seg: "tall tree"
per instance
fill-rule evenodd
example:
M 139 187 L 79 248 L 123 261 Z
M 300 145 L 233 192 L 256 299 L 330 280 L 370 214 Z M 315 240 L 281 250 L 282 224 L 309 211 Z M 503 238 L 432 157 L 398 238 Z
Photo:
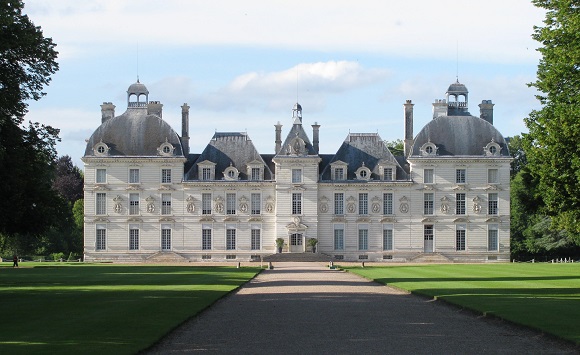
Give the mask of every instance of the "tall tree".
M 83 178 L 81 170 L 73 164 L 70 156 L 66 155 L 58 158 L 56 162 L 56 175 L 53 184 L 53 188 L 62 196 L 72 204 L 77 200 L 83 197 Z
M 568 230 L 568 235 L 580 245 L 580 24 L 580 2 L 576 0 L 533 0 L 534 5 L 547 11 L 543 26 L 535 26 L 532 37 L 541 44 L 539 51 L 542 55 L 537 69 L 537 80 L 530 84 L 539 91 L 537 97 L 543 108 L 533 111 L 525 121 L 529 131 L 525 136 L 525 148 L 530 170 L 539 177 L 539 192 L 545 205 L 545 213 L 552 218 L 554 230 L 563 229 Z

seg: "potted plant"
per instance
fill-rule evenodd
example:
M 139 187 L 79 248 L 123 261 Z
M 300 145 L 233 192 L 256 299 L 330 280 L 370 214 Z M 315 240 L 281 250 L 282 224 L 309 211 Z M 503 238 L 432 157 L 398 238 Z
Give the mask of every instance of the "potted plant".
M 276 239 L 276 244 L 278 252 L 278 253 L 282 253 L 282 250 L 285 243 L 284 238 L 279 237 L 279 238 Z
M 319 241 L 315 238 L 310 238 L 308 241 L 308 245 L 312 247 L 312 252 L 315 253 L 316 253 L 316 246 L 318 242 Z

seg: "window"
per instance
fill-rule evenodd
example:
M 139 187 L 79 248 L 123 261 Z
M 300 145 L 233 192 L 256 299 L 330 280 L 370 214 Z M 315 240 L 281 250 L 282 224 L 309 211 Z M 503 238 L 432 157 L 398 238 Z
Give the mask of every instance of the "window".
M 129 228 L 129 250 L 139 250 L 139 227 L 135 225 L 130 225 Z
M 202 176 L 201 180 L 208 181 L 206 180 L 211 180 L 211 175 L 212 169 L 209 167 L 204 167 L 200 170 L 202 170 Z
M 384 168 L 383 171 L 383 180 L 388 181 L 392 181 L 393 179 L 393 168 L 389 167 L 390 168 Z
M 344 193 L 334 193 L 334 214 L 337 215 L 343 215 L 344 213 Z
M 162 169 L 161 176 L 161 183 L 171 183 L 171 169 Z
M 383 196 L 383 214 L 385 215 L 389 215 L 393 214 L 393 193 L 384 193 Z
M 140 211 L 139 210 L 139 194 L 137 193 L 132 193 L 130 194 L 129 195 L 129 214 L 132 215 L 138 215 Z
M 105 250 L 106 248 L 106 225 L 97 224 L 96 227 L 96 242 L 95 246 L 96 250 Z
M 496 193 L 489 193 L 488 196 L 488 214 L 491 215 L 497 215 L 498 213 L 498 194 Z
M 236 213 L 236 194 L 234 193 L 226 193 L 226 214 L 231 215 L 237 214 Z
M 344 180 L 344 168 L 342 167 L 338 167 L 334 169 L 334 176 L 333 180 Z
M 96 196 L 96 214 L 98 215 L 102 215 L 106 214 L 106 193 L 97 193 Z
M 302 213 L 302 194 L 300 193 L 292 193 L 292 214 L 295 215 L 301 215 Z
M 161 247 L 163 251 L 166 251 L 171 250 L 171 229 L 169 225 L 162 225 L 161 234 Z
M 140 181 L 140 170 L 138 169 L 129 169 L 129 183 L 139 183 Z
M 498 169 L 488 169 L 488 183 L 491 184 L 497 184 L 498 182 Z
M 211 226 L 207 225 L 203 225 L 205 226 L 202 226 L 202 250 L 211 250 L 212 248 L 212 231 Z
M 251 233 L 251 250 L 260 250 L 261 248 L 261 231 L 259 226 L 252 226 Z
M 464 169 L 456 169 L 456 183 L 461 184 L 466 183 L 466 170 Z
M 456 214 L 459 215 L 465 215 L 466 211 L 466 208 L 465 193 L 457 193 L 456 196 Z
M 432 193 L 424 193 L 424 214 L 427 215 L 432 215 L 434 212 L 434 194 Z
M 292 169 L 292 183 L 301 183 L 302 181 L 302 170 L 300 169 Z
M 361 225 L 360 227 L 359 225 L 358 236 L 358 250 L 368 250 L 368 227 L 365 225 Z
M 226 230 L 226 250 L 235 250 L 236 248 L 236 229 L 229 227 Z
M 261 214 L 261 195 L 258 193 L 251 193 L 251 214 L 253 215 L 257 215 Z
M 290 235 L 290 245 L 293 246 L 299 246 L 303 245 L 303 241 L 302 234 L 298 233 L 294 233 Z
M 462 251 L 466 250 L 466 225 L 464 224 L 460 224 L 456 226 L 456 250 L 458 251 Z
M 433 180 L 434 174 L 433 176 L 434 170 L 432 169 L 424 169 L 424 176 L 423 176 L 425 185 L 426 184 L 431 184 L 435 181 Z
M 334 250 L 344 250 L 344 225 L 340 224 L 342 225 L 335 225 L 334 228 Z
M 106 169 L 96 169 L 96 183 L 104 183 L 108 182 L 106 180 L 107 175 L 106 173 Z
M 259 168 L 251 168 L 251 180 L 256 180 L 254 181 L 261 180 L 261 169 Z
M 211 214 L 211 193 L 202 193 L 202 215 L 207 215 Z
M 488 251 L 498 251 L 498 225 L 496 224 L 492 224 L 488 226 Z
M 434 234 L 433 225 L 424 225 L 424 241 L 430 242 L 432 249 L 433 238 L 434 240 Z
M 167 215 L 171 214 L 171 209 L 172 197 L 170 193 L 163 193 L 162 195 L 162 199 L 161 214 L 163 215 Z
M 359 193 L 359 215 L 367 215 L 368 213 L 368 193 Z
M 434 151 L 432 146 L 429 146 L 425 147 L 425 152 L 430 155 L 434 152 L 432 151 Z
M 393 250 L 393 225 L 391 224 L 387 224 L 383 225 L 383 250 Z

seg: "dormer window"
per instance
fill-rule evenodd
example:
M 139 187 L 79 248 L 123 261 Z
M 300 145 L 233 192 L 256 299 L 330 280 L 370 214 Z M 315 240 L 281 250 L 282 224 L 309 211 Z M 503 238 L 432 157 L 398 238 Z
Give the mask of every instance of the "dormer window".
M 264 165 L 261 161 L 257 160 L 255 160 L 248 163 L 247 164 L 247 175 L 249 180 L 254 181 L 259 181 L 263 180 L 264 172 Z
M 347 164 L 341 161 L 337 161 L 331 164 L 331 179 L 336 181 L 340 181 L 348 179 L 347 178 Z
M 433 156 L 437 154 L 437 146 L 433 143 L 429 141 L 430 142 L 425 143 L 420 149 L 422 155 L 425 156 Z
M 169 156 L 173 155 L 174 149 L 175 149 L 173 145 L 169 143 L 168 142 L 166 137 L 166 141 L 160 145 L 158 149 L 157 150 L 159 155 L 165 156 Z
M 198 163 L 198 172 L 199 180 L 204 181 L 216 180 L 215 179 L 215 166 L 216 164 L 210 161 L 206 160 L 205 161 Z M 229 168 L 224 172 L 224 176 L 227 176 L 227 172 Z
M 356 173 L 356 178 L 359 180 L 366 180 L 366 181 L 370 180 L 371 174 L 371 173 L 370 169 L 365 166 L 364 161 L 362 165 L 362 166 L 356 170 L 355 175 Z
M 493 138 L 492 138 L 491 142 L 486 145 L 486 147 L 484 147 L 484 152 L 486 156 L 499 156 L 501 151 L 501 146 L 497 143 L 495 142 Z
M 224 179 L 230 181 L 238 180 L 239 172 L 237 168 L 235 168 L 230 162 L 230 166 L 224 170 L 226 171 L 223 172 L 224 176 Z
M 93 151 L 96 156 L 107 156 L 108 154 L 109 148 L 106 144 L 101 141 L 102 142 L 97 143 L 93 148 Z

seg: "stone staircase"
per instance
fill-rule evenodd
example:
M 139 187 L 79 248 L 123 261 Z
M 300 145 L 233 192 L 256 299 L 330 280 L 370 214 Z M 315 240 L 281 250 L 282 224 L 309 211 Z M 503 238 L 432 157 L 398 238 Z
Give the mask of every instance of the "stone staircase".
M 416 263 L 451 263 L 453 262 L 443 255 L 439 253 L 422 253 L 410 259 L 409 262 Z
M 325 254 L 319 253 L 307 253 L 278 253 L 269 255 L 264 257 L 262 261 L 271 262 L 328 262 L 332 260 L 335 261 L 331 256 Z
M 186 259 L 180 255 L 174 252 L 168 251 L 162 251 L 154 254 L 148 257 L 144 260 L 148 263 L 176 263 L 187 262 L 187 259 Z

